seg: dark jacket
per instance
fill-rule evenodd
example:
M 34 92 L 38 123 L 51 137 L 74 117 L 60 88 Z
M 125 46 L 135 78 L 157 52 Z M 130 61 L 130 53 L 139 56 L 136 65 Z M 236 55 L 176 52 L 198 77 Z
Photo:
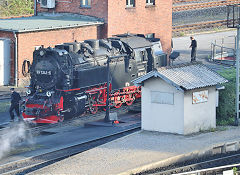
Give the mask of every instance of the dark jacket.
M 11 95 L 11 104 L 18 104 L 21 99 L 20 95 L 18 95 L 20 94 L 14 91 Z
M 194 38 L 194 40 L 192 40 L 191 45 L 192 48 L 196 48 L 197 46 L 197 42 Z

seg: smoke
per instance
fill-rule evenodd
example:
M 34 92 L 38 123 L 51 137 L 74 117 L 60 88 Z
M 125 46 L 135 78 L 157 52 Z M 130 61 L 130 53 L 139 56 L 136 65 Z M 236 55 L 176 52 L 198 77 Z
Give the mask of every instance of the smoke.
M 23 124 L 25 123 L 12 123 L 10 126 L 10 128 L 5 128 L 4 132 L 0 137 L 0 159 L 2 158 L 14 148 L 17 144 L 26 139 L 27 135 L 27 127 Z

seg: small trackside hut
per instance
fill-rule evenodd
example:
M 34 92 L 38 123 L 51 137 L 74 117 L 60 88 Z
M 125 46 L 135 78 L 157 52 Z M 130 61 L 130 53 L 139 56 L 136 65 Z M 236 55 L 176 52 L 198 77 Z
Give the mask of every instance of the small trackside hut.
M 216 127 L 216 109 L 218 96 L 216 85 L 227 82 L 227 80 L 215 72 L 214 72 L 202 64 L 196 63 L 195 64 L 181 65 L 170 67 L 160 68 L 152 71 L 145 75 L 134 80 L 133 81 L 135 85 L 142 85 L 142 129 L 144 130 L 164 132 L 181 134 L 185 135 Z

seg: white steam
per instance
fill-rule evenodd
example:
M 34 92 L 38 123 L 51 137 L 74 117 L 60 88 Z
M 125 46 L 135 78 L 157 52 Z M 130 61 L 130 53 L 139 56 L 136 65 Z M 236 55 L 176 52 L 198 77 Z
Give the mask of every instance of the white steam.
M 14 123 L 10 125 L 10 128 L 7 128 L 5 129 L 3 135 L 1 132 L 0 139 L 0 159 L 12 150 L 16 145 L 18 143 L 26 139 L 27 134 L 26 129 L 27 129 L 24 123 Z

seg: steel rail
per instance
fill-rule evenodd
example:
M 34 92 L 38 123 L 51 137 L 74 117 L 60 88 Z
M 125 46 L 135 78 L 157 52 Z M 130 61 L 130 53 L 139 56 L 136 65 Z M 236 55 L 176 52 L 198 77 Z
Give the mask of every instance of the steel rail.
M 2 175 L 17 174 L 35 167 L 45 164 L 49 162 L 55 162 L 61 160 L 70 156 L 72 156 L 90 149 L 92 148 L 84 148 L 84 146 L 90 147 L 89 146 L 89 144 L 97 144 L 97 142 L 101 141 L 105 142 L 98 145 L 92 147 L 95 147 L 101 145 L 108 142 L 103 140 L 108 139 L 113 139 L 114 141 L 114 137 L 120 136 L 124 134 L 135 132 L 140 130 L 140 126 L 136 126 L 129 129 L 112 134 L 107 135 L 100 138 L 87 141 L 86 142 L 74 145 L 61 149 L 50 152 L 44 154 L 31 157 L 17 161 L 11 162 L 0 166 L 0 174 Z M 38 168 L 34 169 L 35 170 Z
M 214 1 L 214 2 L 217 0 L 173 0 L 173 4 L 178 4 L 183 3 L 181 4 L 188 3 L 197 3 L 210 2 Z M 232 1 L 234 0 L 224 0 L 226 1 Z M 225 1 L 223 0 L 221 0 L 223 1 Z
M 89 122 L 95 120 L 104 118 L 103 117 L 104 114 L 105 116 L 105 111 L 101 111 L 96 114 L 86 114 L 83 116 L 74 117 L 74 118 L 67 120 L 62 121 L 64 122 L 53 124 L 47 124 L 42 126 L 34 125 L 28 129 L 27 128 L 27 132 L 31 132 L 34 136 L 35 135 L 39 134 L 42 130 L 52 128 L 61 126 L 65 126 L 73 124 L 77 121 L 75 120 L 81 120 L 82 123 Z M 123 106 L 120 108 L 115 108 L 111 109 L 112 112 L 125 113 L 127 112 L 129 106 Z M 1 129 L 0 127 L 0 135 L 1 137 L 5 135 L 3 134 L 6 129 L 10 128 L 9 123 L 4 123 L 4 125 L 0 125 Z M 132 107 L 139 105 L 139 102 L 137 102 L 131 106 L 134 106 Z
M 197 173 L 209 171 L 215 171 L 219 169 L 222 169 L 236 166 L 240 165 L 240 164 L 235 164 L 223 166 L 221 166 L 213 168 L 208 168 L 200 170 L 190 171 L 186 171 L 187 170 L 192 170 L 196 168 L 194 167 L 201 167 L 199 166 L 209 165 L 211 163 L 219 162 L 225 160 L 229 160 L 236 157 L 237 158 L 239 158 L 240 154 L 240 153 L 238 154 L 226 156 L 219 158 L 214 159 L 205 161 L 184 166 L 175 168 L 173 169 L 152 173 L 148 173 L 151 175 L 164 175 L 168 174 L 183 175 L 194 174 L 195 172 Z M 180 173 L 175 173 L 177 172 L 182 172 Z M 185 170 L 186 172 L 184 172 Z
M 196 3 L 183 5 L 176 5 L 172 7 L 172 11 L 175 12 L 190 10 L 193 10 L 207 8 L 211 8 L 224 6 L 231 5 L 239 4 L 239 1 L 237 0 L 227 0 L 223 1 L 216 1 L 200 3 Z
M 188 174 L 190 175 L 202 173 L 214 172 L 219 171 L 223 171 L 230 168 L 239 167 L 240 165 L 240 164 L 231 164 L 229 165 L 222 166 L 211 168 L 205 169 L 193 171 L 182 173 L 174 174 L 177 175 L 188 175 Z
M 183 3 L 197 3 L 206 2 L 202 0 L 173 0 L 173 4 L 177 4 L 181 3 L 185 4 Z M 208 0 L 211 1 L 215 1 L 213 0 Z
M 227 25 L 227 20 L 218 20 L 216 21 L 210 21 L 197 23 L 182 25 L 172 26 L 172 31 L 175 32 L 187 31 L 197 29 L 209 28 L 222 26 Z

